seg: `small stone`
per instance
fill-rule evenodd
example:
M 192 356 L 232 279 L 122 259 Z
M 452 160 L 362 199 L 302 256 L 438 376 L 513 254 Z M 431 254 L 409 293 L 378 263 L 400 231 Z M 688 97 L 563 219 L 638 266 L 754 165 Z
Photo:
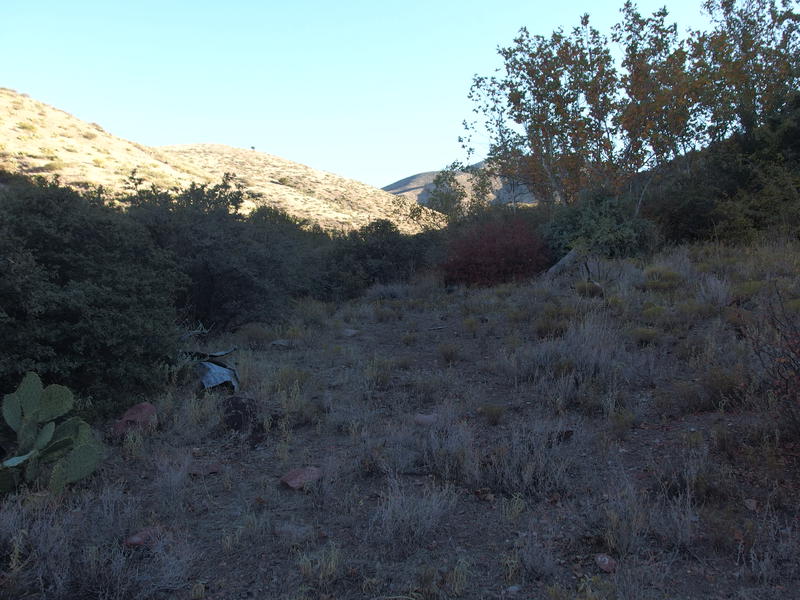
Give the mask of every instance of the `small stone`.
M 304 488 L 306 485 L 314 482 L 321 478 L 323 472 L 317 467 L 304 467 L 291 470 L 280 479 L 281 483 L 292 489 L 298 490 Z
M 757 511 L 758 505 L 757 501 L 755 499 L 749 498 L 744 500 L 744 503 L 747 508 L 752 511 Z
M 153 546 L 162 533 L 161 529 L 158 527 L 146 527 L 125 539 L 123 543 L 125 546 L 132 547 Z
M 432 426 L 437 422 L 438 418 L 438 414 L 414 414 L 414 423 L 418 425 L 425 426 Z
M 350 328 L 347 328 L 342 331 L 342 335 L 345 337 L 353 337 L 359 334 L 360 332 L 359 330 Z
M 273 347 L 286 348 L 290 348 L 294 346 L 292 340 L 286 339 L 278 339 L 273 341 L 269 344 Z
M 514 595 L 520 592 L 522 588 L 521 587 L 520 585 L 513 585 L 506 588 L 505 592 L 510 595 Z
M 136 429 L 149 429 L 154 428 L 158 425 L 157 411 L 156 407 L 152 404 L 148 402 L 142 402 L 131 407 L 112 425 L 112 434 L 117 437 L 122 437 L 129 431 Z
M 597 554 L 595 557 L 595 561 L 598 567 L 602 570 L 607 573 L 612 573 L 616 570 L 617 566 L 616 560 L 606 554 Z

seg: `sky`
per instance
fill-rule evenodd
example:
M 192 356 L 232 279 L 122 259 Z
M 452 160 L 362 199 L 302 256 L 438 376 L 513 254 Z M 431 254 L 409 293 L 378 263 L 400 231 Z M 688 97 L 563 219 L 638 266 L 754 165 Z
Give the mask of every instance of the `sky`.
M 219 143 L 261 151 L 380 187 L 416 173 L 435 170 L 466 157 L 459 142 L 465 119 L 475 118 L 467 95 L 474 75 L 491 75 L 502 64 L 496 48 L 510 45 L 521 27 L 546 36 L 559 26 L 570 30 L 584 13 L 590 13 L 592 24 L 605 33 L 618 19 L 623 0 L 492 1 L 410 0 L 282 0 L 0 0 L 0 84 L 99 125 L 114 135 L 150 146 L 190 143 Z M 679 0 L 667 3 L 672 18 L 682 29 L 703 27 L 699 0 Z M 641 13 L 650 13 L 666 3 L 662 0 L 639 0 Z

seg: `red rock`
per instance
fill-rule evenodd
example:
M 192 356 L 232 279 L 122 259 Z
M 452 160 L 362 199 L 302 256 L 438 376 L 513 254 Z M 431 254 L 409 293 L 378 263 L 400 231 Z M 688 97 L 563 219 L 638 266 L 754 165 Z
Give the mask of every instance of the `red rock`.
M 128 431 L 135 429 L 142 429 L 155 428 L 158 423 L 157 411 L 155 406 L 148 402 L 142 402 L 131 407 L 124 413 L 120 419 L 113 424 L 112 428 L 112 432 L 115 436 L 120 437 L 124 436 Z
M 616 570 L 617 566 L 616 560 L 606 554 L 597 554 L 595 557 L 595 561 L 598 567 L 602 570 L 607 573 L 612 573 Z
M 321 469 L 314 467 L 304 467 L 291 470 L 280 479 L 281 483 L 292 489 L 301 489 L 306 485 L 320 479 L 322 475 Z
M 414 417 L 414 423 L 418 425 L 427 426 L 432 426 L 437 422 L 438 418 L 438 414 L 416 414 Z
M 123 545 L 130 547 L 152 546 L 162 534 L 162 530 L 158 527 L 151 526 L 143 529 L 130 536 L 124 540 Z

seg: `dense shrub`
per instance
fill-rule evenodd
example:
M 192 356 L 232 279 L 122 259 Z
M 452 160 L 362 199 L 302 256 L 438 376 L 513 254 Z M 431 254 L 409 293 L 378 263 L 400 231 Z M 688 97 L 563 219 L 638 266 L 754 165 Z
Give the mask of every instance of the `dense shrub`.
M 645 197 L 644 214 L 658 223 L 666 238 L 677 242 L 712 238 L 736 242 L 751 240 L 759 231 L 772 230 L 796 234 L 800 226 L 800 156 L 796 139 L 800 134 L 800 96 L 796 96 L 781 112 L 772 116 L 766 125 L 748 135 L 739 134 L 682 158 L 652 174 L 652 179 Z
M 447 283 L 488 286 L 532 276 L 550 265 L 550 251 L 530 223 L 521 218 L 512 215 L 505 218 L 498 218 L 477 222 L 466 228 L 454 237 L 449 245 L 447 256 L 441 266 Z
M 0 339 L 4 340 L 0 357 L 0 391 L 8 392 L 27 370 L 39 372 L 45 380 L 57 380 L 83 394 L 93 394 L 98 413 L 113 409 L 115 405 L 128 401 L 127 392 L 152 388 L 159 383 L 154 367 L 174 353 L 176 346 L 174 298 L 183 281 L 169 255 L 155 247 L 146 230 L 123 214 L 104 204 L 101 198 L 82 195 L 54 183 L 34 185 L 16 180 L 0 191 Z
M 421 235 L 413 237 L 402 234 L 393 223 L 387 220 L 377 220 L 361 228 L 335 240 L 328 258 L 324 279 L 324 295 L 329 299 L 345 299 L 355 297 L 368 287 L 375 284 L 384 284 L 396 281 L 405 281 L 418 269 L 424 265 L 427 248 L 429 244 L 430 236 Z
M 576 204 L 556 206 L 550 220 L 541 229 L 546 240 L 556 256 L 562 256 L 574 247 L 588 253 L 611 258 L 632 256 L 652 248 L 656 241 L 655 229 L 650 221 L 634 216 L 634 207 L 624 199 L 610 196 L 600 193 L 586 193 Z
M 129 205 L 129 215 L 148 230 L 158 246 L 175 257 L 179 269 L 188 279 L 188 284 L 177 298 L 177 305 L 185 319 L 224 329 L 248 321 L 273 319 L 279 316 L 292 295 L 308 290 L 309 282 L 313 277 L 308 274 L 319 261 L 304 260 L 309 245 L 307 238 L 328 239 L 319 232 L 306 233 L 302 230 L 303 224 L 274 209 L 261 208 L 246 217 L 238 212 L 246 196 L 242 189 L 235 186 L 233 176 L 226 174 L 221 183 L 214 185 L 192 185 L 186 190 L 175 192 L 156 189 L 137 189 L 126 201 Z

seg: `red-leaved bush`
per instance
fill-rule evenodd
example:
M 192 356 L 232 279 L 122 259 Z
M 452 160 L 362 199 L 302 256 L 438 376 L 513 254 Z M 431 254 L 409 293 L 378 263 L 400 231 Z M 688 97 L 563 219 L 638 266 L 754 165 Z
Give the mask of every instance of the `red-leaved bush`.
M 521 279 L 531 276 L 541 271 L 550 264 L 550 252 L 531 224 L 521 219 L 517 218 L 501 221 L 492 221 L 480 223 L 471 227 L 452 241 L 448 249 L 447 257 L 441 266 L 446 284 L 462 284 L 482 286 L 488 286 Z

